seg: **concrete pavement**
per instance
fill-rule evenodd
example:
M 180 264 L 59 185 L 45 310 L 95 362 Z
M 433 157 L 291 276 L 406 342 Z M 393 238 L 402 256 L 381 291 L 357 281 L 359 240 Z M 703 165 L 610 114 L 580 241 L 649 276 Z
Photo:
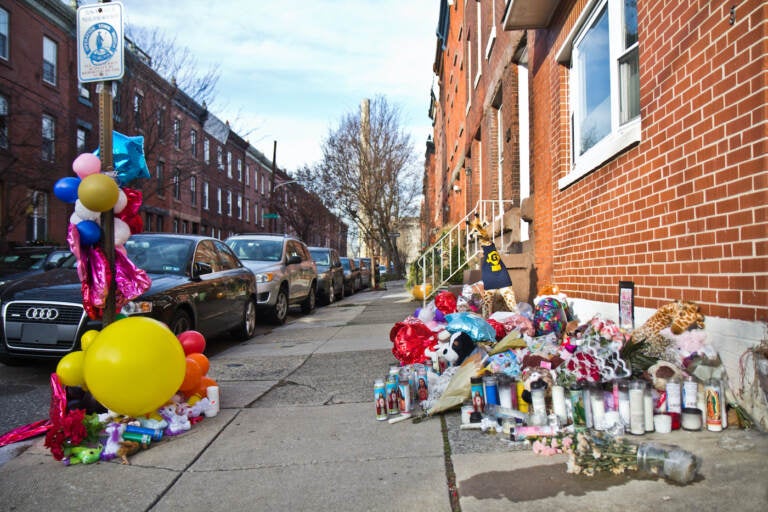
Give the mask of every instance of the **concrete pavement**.
M 39 438 L 25 451 L 0 467 L 0 510 L 27 511 L 96 508 L 102 511 L 245 510 L 408 510 L 481 511 L 512 510 L 680 510 L 764 510 L 768 504 L 768 442 L 763 434 L 729 429 L 722 433 L 684 432 L 634 438 L 639 442 L 654 439 L 686 448 L 703 459 L 701 474 L 692 484 L 681 486 L 638 474 L 585 477 L 566 474 L 564 456 L 542 457 L 520 449 L 501 435 L 459 430 L 459 413 L 452 412 L 418 423 L 408 421 L 392 424 L 375 420 L 372 396 L 373 381 L 394 363 L 388 331 L 417 307 L 400 283 L 390 283 L 388 290 L 364 291 L 212 357 L 209 374 L 220 383 L 222 408 L 218 417 L 205 419 L 180 436 L 168 437 L 132 457 L 130 467 L 113 462 L 67 468 L 54 460 Z

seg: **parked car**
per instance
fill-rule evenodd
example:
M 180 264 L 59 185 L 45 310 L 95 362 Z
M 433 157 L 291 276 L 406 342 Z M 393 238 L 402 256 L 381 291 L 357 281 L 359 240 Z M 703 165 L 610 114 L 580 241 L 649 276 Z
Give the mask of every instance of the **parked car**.
M 378 286 L 381 280 L 381 275 L 380 270 L 378 265 L 374 266 L 371 258 L 361 258 L 361 261 L 365 263 L 367 267 L 373 270 L 373 274 L 375 278 L 375 282 Z
M 318 284 L 317 289 L 318 299 L 325 304 L 329 304 L 335 302 L 336 300 L 344 297 L 344 274 L 340 259 L 336 250 L 332 248 L 314 247 L 309 247 L 310 254 L 316 265 L 318 274 Z
M 370 259 L 367 265 L 363 258 L 360 258 L 355 261 L 358 266 L 360 270 L 361 280 L 361 289 L 369 288 L 371 285 L 372 274 L 370 264 Z
M 223 242 L 205 236 L 163 234 L 136 234 L 124 244 L 128 257 L 153 280 L 149 290 L 123 307 L 121 313 L 128 315 L 144 315 L 162 321 L 176 334 L 193 328 L 208 338 L 230 332 L 242 340 L 252 337 L 256 326 L 256 278 Z M 2 324 L 0 347 L 0 362 L 11 363 L 24 359 L 57 358 L 79 348 L 81 335 L 89 329 L 101 329 L 101 322 L 89 318 L 84 309 L 76 256 L 70 256 L 62 266 L 41 274 L 18 279 L 0 287 L 0 297 Z
M 307 314 L 313 311 L 316 305 L 317 269 L 306 245 L 298 239 L 291 236 L 255 233 L 234 235 L 224 241 L 256 276 L 257 286 L 257 306 L 266 312 L 269 320 L 278 325 L 285 322 L 290 304 L 299 304 L 303 313 Z
M 360 271 L 354 259 L 347 257 L 341 257 L 340 259 L 344 273 L 344 287 L 346 295 L 352 295 L 361 289 L 361 278 Z
M 71 253 L 69 249 L 55 246 L 24 246 L 11 249 L 0 256 L 0 285 L 4 284 L 12 280 L 39 273 L 55 268 L 64 262 Z

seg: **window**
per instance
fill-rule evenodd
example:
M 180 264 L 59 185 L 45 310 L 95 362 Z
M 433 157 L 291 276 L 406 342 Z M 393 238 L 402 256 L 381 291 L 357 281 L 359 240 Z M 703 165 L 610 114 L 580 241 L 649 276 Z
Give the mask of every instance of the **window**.
M 178 119 L 174 119 L 173 124 L 173 133 L 174 147 L 179 150 L 181 146 L 181 121 Z
M 156 165 L 156 191 L 158 195 L 163 196 L 164 194 L 164 161 L 158 161 Z
M 640 140 L 639 67 L 637 17 L 637 0 L 599 0 L 582 25 L 575 27 L 558 56 L 560 62 L 570 65 L 569 87 L 570 91 L 570 112 L 572 145 L 572 171 L 559 182 L 561 189 L 596 168 L 619 152 Z
M 164 230 L 164 216 L 160 215 L 158 215 L 156 219 L 156 226 L 155 230 L 158 232 L 163 232 Z
M 0 148 L 5 149 L 9 148 L 8 135 L 8 101 L 6 97 L 0 94 Z
M 48 115 L 42 115 L 42 158 L 44 161 L 53 162 L 55 158 L 55 122 L 54 118 Z
M 208 164 L 210 163 L 210 143 L 209 139 L 205 138 L 203 142 L 204 158 L 205 163 Z
M 190 189 L 191 205 L 196 207 L 197 203 L 197 194 L 196 187 L 197 189 L 196 180 L 196 176 L 191 176 L 190 179 Z
M 250 224 L 250 203 L 247 199 L 244 201 L 245 211 L 245 221 Z
M 217 212 L 218 214 L 222 214 L 223 209 L 222 198 L 222 189 L 219 187 L 217 187 Z
M 43 37 L 43 71 L 42 75 L 43 81 L 52 85 L 56 85 L 57 71 L 57 44 L 52 40 L 46 37 Z
M 47 231 L 48 194 L 40 191 L 33 191 L 29 197 L 31 207 L 28 211 L 27 222 L 26 239 L 32 241 L 39 241 L 48 239 Z
M 91 105 L 90 98 L 90 90 L 87 84 L 78 83 L 78 87 L 79 99 L 83 104 Z
M 239 182 L 243 182 L 243 174 L 242 161 L 241 159 L 237 159 L 237 178 Z
M 474 86 L 476 87 L 482 74 L 482 60 L 483 56 L 482 41 L 482 35 L 481 31 L 482 25 L 481 6 L 481 2 L 476 2 L 476 10 L 477 18 L 476 28 L 477 32 L 476 37 L 476 60 L 477 66 L 476 75 L 474 79 Z
M 242 205 L 243 199 L 242 195 L 238 193 L 237 195 L 236 202 L 236 214 L 238 219 L 242 220 L 243 218 L 243 209 Z
M 226 199 L 227 203 L 227 215 L 231 217 L 233 212 L 233 201 L 232 192 L 228 190 Z
M 193 157 L 197 157 L 198 150 L 197 147 L 197 131 L 193 129 L 191 130 L 190 131 L 190 150 Z
M 180 175 L 181 173 L 180 169 L 176 168 L 173 175 L 173 195 L 174 199 L 179 200 L 181 199 Z
M 209 210 L 209 184 L 206 180 L 203 184 L 202 195 L 202 205 L 203 209 L 208 210 Z
M 233 174 L 232 173 L 232 154 L 231 152 L 227 152 L 227 176 L 228 178 L 232 178 Z
M 223 150 L 221 146 L 217 146 L 217 162 L 218 168 L 219 170 L 223 170 L 224 166 L 223 161 Z
M 7 60 L 9 59 L 9 17 L 8 12 L 4 9 L 0 7 L 0 58 Z
M 248 165 L 246 165 L 245 178 L 245 182 L 246 186 L 250 187 L 250 166 Z
M 134 126 L 136 130 L 142 130 L 142 120 L 143 100 L 143 96 L 139 93 L 134 94 L 133 103 Z
M 88 132 L 89 131 L 85 128 L 81 126 L 77 128 L 76 137 L 76 145 L 77 143 L 76 150 L 77 154 L 81 154 L 86 152 Z
M 161 108 L 156 111 L 156 120 L 157 132 L 158 138 L 162 139 L 165 134 L 166 125 L 165 116 L 165 108 Z

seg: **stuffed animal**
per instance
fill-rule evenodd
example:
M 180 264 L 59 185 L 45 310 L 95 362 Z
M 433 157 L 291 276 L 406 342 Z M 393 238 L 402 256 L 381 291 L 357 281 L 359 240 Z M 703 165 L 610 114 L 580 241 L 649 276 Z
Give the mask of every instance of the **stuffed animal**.
M 63 463 L 68 466 L 78 464 L 89 464 L 97 462 L 100 460 L 100 454 L 102 450 L 102 444 L 97 447 L 86 447 L 78 446 L 65 448 L 64 453 Z
M 475 343 L 469 335 L 461 331 L 451 333 L 446 330 L 442 330 L 438 335 L 439 342 L 435 351 L 425 351 L 426 355 L 434 360 L 437 357 L 443 357 L 450 366 L 458 366 L 462 364 L 466 358 L 475 348 Z
M 468 237 L 476 237 L 480 244 L 483 251 L 483 258 L 481 262 L 481 272 L 483 285 L 482 306 L 482 316 L 487 319 L 493 311 L 494 302 L 497 297 L 501 297 L 509 311 L 517 311 L 516 298 L 509 273 L 499 254 L 489 234 L 486 230 L 486 223 L 481 221 L 477 213 L 472 220 L 467 221 Z
M 112 422 L 107 425 L 104 429 L 106 436 L 104 443 L 103 449 L 100 456 L 101 460 L 108 461 L 116 457 L 119 449 L 122 434 L 125 430 L 126 425 L 124 423 Z
M 673 363 L 677 362 L 678 357 L 672 346 L 672 341 L 661 334 L 662 329 L 669 327 L 673 335 L 679 335 L 691 328 L 705 328 L 704 317 L 700 312 L 698 304 L 690 301 L 677 300 L 661 307 L 639 328 L 632 333 L 631 340 L 633 344 L 645 343 L 641 349 L 642 353 L 649 357 L 665 360 Z
M 136 453 L 141 449 L 145 449 L 148 448 L 148 445 L 131 440 L 124 440 L 120 442 L 120 446 L 117 452 L 117 456 L 121 459 L 121 463 L 125 465 L 130 465 L 130 461 L 127 457 Z
M 167 422 L 168 424 L 164 432 L 167 435 L 171 436 L 176 435 L 191 429 L 191 424 L 189 420 L 189 407 L 182 403 L 171 403 L 161 408 L 160 413 Z
M 532 403 L 531 394 L 531 384 L 536 381 L 542 381 L 545 385 L 545 395 L 548 402 L 551 398 L 552 389 L 555 384 L 555 374 L 554 369 L 562 363 L 562 359 L 557 356 L 550 360 L 540 356 L 528 354 L 524 357 L 521 363 L 521 368 L 520 379 L 523 383 L 524 390 L 522 394 L 523 400 L 530 404 Z

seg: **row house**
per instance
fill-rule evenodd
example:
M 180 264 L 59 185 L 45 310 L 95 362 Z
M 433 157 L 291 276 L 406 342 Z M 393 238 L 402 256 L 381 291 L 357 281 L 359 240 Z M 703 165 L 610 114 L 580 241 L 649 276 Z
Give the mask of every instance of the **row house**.
M 518 291 L 529 302 L 540 284 L 554 283 L 570 298 L 579 317 L 598 313 L 615 320 L 618 316 L 618 288 L 620 281 L 634 283 L 634 324 L 639 327 L 660 306 L 678 299 L 696 301 L 706 317 L 706 332 L 732 376 L 739 376 L 739 357 L 768 337 L 768 171 L 766 163 L 768 73 L 765 66 L 768 37 L 768 4 L 759 0 L 732 2 L 647 0 L 441 0 L 434 69 L 439 83 L 432 108 L 434 135 L 425 182 L 425 236 L 459 222 L 483 201 L 499 203 L 492 216 L 509 217 L 508 229 L 496 243 L 521 269 L 530 264 L 530 292 Z
M 291 178 L 207 108 L 152 70 L 150 57 L 128 40 L 125 53 L 125 73 L 122 79 L 105 85 L 112 88 L 114 130 L 130 136 L 142 136 L 150 178 L 135 180 L 130 186 L 140 189 L 144 198 L 141 211 L 146 231 L 203 234 L 223 238 L 238 232 L 282 232 L 295 234 L 295 228 L 275 213 L 275 203 L 288 204 L 287 195 L 302 190 L 300 186 L 279 187 Z M 76 10 L 57 0 L 34 2 L 0 0 L 0 235 L 5 244 L 44 242 L 64 244 L 72 206 L 56 200 L 52 193 L 53 184 L 63 176 L 72 175 L 71 164 L 77 154 L 94 151 L 99 145 L 99 90 L 103 83 L 78 84 L 75 32 Z M 340 231 L 346 236 L 346 226 L 322 204 L 312 212 L 316 231 L 338 246 Z

